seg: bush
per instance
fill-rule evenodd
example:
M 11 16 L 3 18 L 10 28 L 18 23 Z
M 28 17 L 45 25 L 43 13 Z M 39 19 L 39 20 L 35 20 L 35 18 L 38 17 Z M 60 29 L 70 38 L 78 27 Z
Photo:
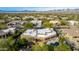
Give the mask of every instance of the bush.
M 54 46 L 50 45 L 46 45 L 48 46 L 48 50 L 50 51 L 54 51 Z
M 48 51 L 48 46 L 46 45 L 45 44 L 41 46 L 36 44 L 37 45 L 33 45 L 32 50 L 33 51 Z
M 28 23 L 23 26 L 28 29 L 29 28 L 33 28 L 33 24 L 32 23 Z
M 0 22 L 0 29 L 6 29 L 7 28 L 6 24 L 1 24 Z
M 67 44 L 61 44 L 58 46 L 54 47 L 54 51 L 71 51 L 70 45 L 69 47 Z
M 43 27 L 48 28 L 52 28 L 53 26 L 54 25 L 50 23 L 46 21 L 46 22 L 43 23 Z
M 66 20 L 60 20 L 61 25 L 67 25 L 68 24 Z

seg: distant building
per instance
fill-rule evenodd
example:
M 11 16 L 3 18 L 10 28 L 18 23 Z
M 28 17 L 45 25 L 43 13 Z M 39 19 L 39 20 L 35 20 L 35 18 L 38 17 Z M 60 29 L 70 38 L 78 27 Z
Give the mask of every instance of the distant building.
M 36 17 L 32 16 L 25 16 L 21 19 L 26 20 L 27 18 L 31 18 L 34 19 Z
M 8 29 L 0 30 L 0 37 L 2 38 L 6 38 L 9 33 L 12 34 L 16 33 L 15 32 L 15 28 L 10 28 Z
M 6 25 L 9 27 L 16 27 L 20 25 L 20 26 L 27 23 L 27 21 L 13 21 L 11 22 L 10 22 Z
M 0 37 L 6 35 L 6 33 L 4 33 L 4 32 L 0 30 Z
M 2 30 L 3 32 L 7 34 L 10 33 L 14 34 L 15 32 L 15 28 L 10 28 Z
M 68 21 L 69 25 L 73 25 L 72 26 L 79 24 L 79 22 L 77 21 L 72 20 Z
M 34 23 L 32 24 L 36 25 L 36 27 L 40 28 L 42 25 L 42 21 L 40 20 L 35 19 L 35 20 L 30 21 L 30 23 Z
M 52 20 L 48 22 L 54 25 L 60 25 L 61 24 L 60 21 L 55 20 Z
M 18 16 L 16 16 L 11 19 L 15 20 L 20 20 L 20 17 Z

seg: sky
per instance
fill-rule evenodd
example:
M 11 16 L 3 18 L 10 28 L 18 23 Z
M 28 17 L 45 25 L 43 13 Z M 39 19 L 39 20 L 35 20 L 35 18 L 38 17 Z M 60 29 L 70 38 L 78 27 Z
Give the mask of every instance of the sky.
M 25 10 L 36 11 L 43 11 L 52 10 L 56 9 L 54 10 L 61 9 L 77 9 L 77 7 L 73 8 L 75 7 L 66 8 L 68 7 L 59 7 L 61 8 L 57 7 L 59 8 L 55 7 L 0 7 L 0 10 L 7 11 L 21 11 Z

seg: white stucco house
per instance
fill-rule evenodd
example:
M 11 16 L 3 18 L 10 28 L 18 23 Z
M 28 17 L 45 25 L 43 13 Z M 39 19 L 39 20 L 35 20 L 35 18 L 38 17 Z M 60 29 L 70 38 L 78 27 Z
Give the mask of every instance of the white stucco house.
M 15 33 L 15 28 L 10 28 L 2 30 L 4 33 L 8 34 L 9 32 L 14 33 Z
M 10 28 L 6 29 L 0 30 L 0 37 L 5 38 L 6 38 L 9 33 L 12 34 L 16 33 L 15 32 L 15 28 Z
M 77 21 L 72 20 L 68 21 L 69 25 L 72 25 L 73 26 L 78 24 L 79 22 Z
M 61 24 L 60 21 L 56 20 L 52 20 L 48 22 L 55 25 L 57 24 Z
M 56 36 L 56 32 L 52 29 L 54 28 L 46 28 L 44 29 L 29 29 L 24 32 L 21 36 L 22 37 L 26 37 L 26 39 L 28 35 L 29 36 L 37 38 L 37 39 L 42 38 L 48 38 Z
M 32 23 L 36 25 L 36 27 L 41 27 L 42 25 L 42 21 L 40 20 L 35 19 L 35 20 L 30 21 L 30 23 Z

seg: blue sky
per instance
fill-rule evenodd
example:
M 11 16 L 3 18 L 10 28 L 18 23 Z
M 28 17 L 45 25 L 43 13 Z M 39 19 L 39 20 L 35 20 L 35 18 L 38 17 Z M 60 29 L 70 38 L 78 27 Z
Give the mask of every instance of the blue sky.
M 57 9 L 67 9 L 67 7 L 59 7 L 61 8 L 57 7 L 59 8 L 55 7 L 0 7 L 0 10 L 7 11 L 17 11 L 28 10 L 32 10 L 30 11 L 34 10 L 39 11 L 44 11 Z M 69 9 L 77 9 L 73 7 L 72 7 Z

